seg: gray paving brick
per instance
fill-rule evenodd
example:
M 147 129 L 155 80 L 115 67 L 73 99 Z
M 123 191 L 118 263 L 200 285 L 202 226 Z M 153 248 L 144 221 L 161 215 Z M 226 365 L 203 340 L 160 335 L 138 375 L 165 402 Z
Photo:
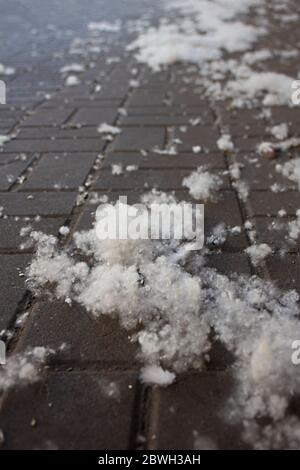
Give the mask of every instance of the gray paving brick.
M 217 129 L 210 126 L 196 126 L 194 127 L 189 127 L 186 129 L 179 128 L 175 129 L 174 135 L 175 139 L 179 139 L 181 143 L 178 144 L 178 151 L 183 152 L 191 151 L 194 146 L 201 146 L 201 148 L 210 151 L 218 151 L 217 142 L 219 138 L 219 133 Z
M 9 255 L 0 255 L 0 293 L 1 297 L 0 306 L 0 330 L 9 328 L 13 320 L 20 301 L 22 300 L 26 290 L 25 281 L 25 277 L 21 276 L 29 262 L 29 255 L 15 255 L 11 254 Z
M 170 450 L 189 449 L 205 450 L 220 449 L 241 449 L 246 447 L 241 440 L 241 429 L 228 425 L 222 416 L 226 402 L 232 392 L 234 383 L 230 373 L 226 372 L 220 373 L 206 373 L 186 375 L 178 380 L 175 384 L 164 390 L 160 391 L 158 427 L 157 432 L 157 448 Z
M 83 184 L 95 160 L 96 156 L 95 154 L 77 153 L 79 154 L 63 155 L 44 155 L 27 178 L 26 182 L 22 185 L 22 189 L 76 189 Z
M 195 94 L 190 88 L 186 91 L 178 90 L 174 89 L 173 95 L 172 104 L 178 105 L 179 104 L 185 104 L 183 105 L 202 107 L 203 109 L 208 108 L 209 110 L 210 106 L 210 105 L 208 101 L 207 100 L 203 100 L 200 93 L 195 92 Z
M 31 116 L 27 118 L 24 125 L 29 126 L 39 126 L 60 125 L 65 122 L 72 112 L 72 110 L 63 108 L 61 109 L 56 109 L 51 111 L 45 110 L 39 110 Z
M 0 154 L 0 190 L 6 190 L 10 189 L 12 185 L 16 182 L 17 178 L 23 173 L 33 160 L 34 156 L 32 155 L 23 156 L 21 155 L 12 155 L 10 158 L 7 154 L 6 156 Z
M 268 191 L 251 191 L 249 199 L 251 205 L 252 215 L 277 215 L 278 211 L 282 209 L 286 211 L 288 215 L 294 215 L 300 206 L 300 197 L 298 192 L 282 192 L 276 193 Z
M 213 254 L 215 253 L 208 255 L 207 262 L 207 266 L 215 269 L 222 274 L 227 275 L 231 275 L 236 273 L 246 275 L 250 275 L 251 271 L 248 258 L 244 253 L 231 253 Z
M 161 102 L 159 106 L 143 107 L 145 106 L 137 107 L 130 107 L 128 110 L 128 116 L 148 116 L 153 118 L 155 116 L 162 116 L 169 117 L 176 116 L 180 117 L 184 116 L 188 116 L 188 119 L 195 119 L 201 118 L 201 122 L 204 124 L 212 124 L 214 121 L 211 111 L 207 108 L 201 108 L 197 106 L 192 107 L 181 104 L 176 106 L 163 105 Z
M 128 152 L 114 152 L 108 154 L 103 164 L 103 168 L 111 167 L 112 164 L 120 163 L 125 167 L 128 165 L 136 165 L 140 168 L 155 168 L 159 169 L 168 168 L 186 168 L 195 169 L 202 165 L 206 165 L 211 168 L 225 169 L 226 165 L 224 157 L 221 152 L 193 154 L 195 153 L 181 153 L 177 155 L 170 155 L 151 153 L 145 155 L 135 152 L 130 153 Z
M 5 151 L 8 152 L 96 152 L 101 152 L 104 146 L 104 141 L 101 140 L 101 138 L 97 139 L 73 139 L 69 139 L 58 139 L 54 140 L 48 139 L 39 139 L 32 140 L 28 139 L 18 140 L 13 140 L 5 146 Z
M 37 304 L 33 309 L 18 346 L 19 351 L 42 344 L 57 350 L 64 342 L 68 346 L 53 359 L 56 364 L 73 364 L 87 366 L 95 363 L 99 369 L 122 369 L 132 370 L 138 368 L 138 362 L 136 358 L 137 349 L 136 344 L 130 341 L 130 337 L 126 330 L 121 329 L 118 320 L 102 316 L 98 320 L 76 304 L 69 306 L 62 302 L 54 302 L 44 301 Z
M 190 115 L 165 115 L 167 116 L 159 115 L 155 115 L 139 116 L 141 115 L 131 116 L 124 116 L 124 117 L 120 119 L 120 124 L 123 126 L 165 126 L 188 125 L 191 119 Z
M 263 119 L 257 110 L 240 109 L 236 110 L 229 109 L 226 107 L 219 106 L 218 109 L 218 113 L 220 117 L 220 124 L 223 129 L 228 132 L 233 136 L 260 136 L 265 133 L 266 123 L 265 119 Z
M 271 278 L 280 288 L 288 290 L 293 289 L 299 292 L 300 288 L 300 256 L 293 254 L 287 254 L 284 256 L 271 256 L 266 259 L 266 265 L 269 272 Z
M 122 99 L 120 98 L 111 99 L 107 99 L 103 96 L 100 100 L 97 94 L 90 97 L 83 98 L 85 97 L 76 96 L 60 97 L 56 95 L 50 100 L 46 101 L 38 107 L 41 109 L 46 109 L 55 108 L 63 103 L 64 107 L 73 109 L 80 108 L 117 108 L 121 105 Z
M 158 127 L 140 128 L 124 128 L 121 135 L 117 138 L 114 144 L 114 150 L 147 150 L 151 149 L 156 146 L 162 148 L 165 142 L 165 129 Z
M 112 125 L 117 116 L 117 108 L 111 108 L 103 107 L 99 106 L 99 108 L 82 108 L 77 111 L 75 115 L 71 118 L 69 122 L 73 124 L 92 125 L 99 125 L 104 122 Z
M 152 89 L 146 90 L 142 90 L 138 89 L 133 95 L 129 101 L 129 106 L 139 106 L 137 107 L 146 106 L 160 106 L 163 101 L 165 97 L 166 93 L 165 91 L 157 90 L 150 90 Z
M 155 188 L 166 190 L 178 189 L 182 189 L 182 179 L 190 175 L 191 170 L 176 169 L 176 170 L 170 168 L 163 170 L 156 169 L 150 170 L 142 169 L 132 172 L 126 172 L 120 175 L 112 175 L 111 171 L 103 170 L 94 185 L 94 189 L 111 190 L 132 189 L 139 190 L 143 190 Z M 229 182 L 227 178 L 223 176 L 223 188 L 229 188 Z
M 128 84 L 125 85 L 122 83 L 112 81 L 108 84 L 103 86 L 99 94 L 98 93 L 99 99 L 119 99 L 121 100 L 125 98 L 128 92 L 128 88 L 129 88 Z
M 56 192 L 40 192 L 36 193 L 20 192 L 16 192 L 12 193 L 0 193 L 0 206 L 2 206 L 4 215 L 16 216 L 55 215 L 65 215 L 70 213 L 76 200 L 77 193 L 73 192 L 66 192 L 62 193 Z
M 74 128 L 67 126 L 61 127 L 29 127 L 21 128 L 20 132 L 18 136 L 21 140 L 26 139 L 65 139 L 70 139 L 75 140 L 81 138 L 90 138 L 95 139 L 96 137 L 99 141 L 100 136 L 97 130 L 97 126 L 89 126 Z
M 1 424 L 5 430 L 5 442 L 3 448 L 10 449 L 118 449 L 127 449 L 130 445 L 132 419 L 135 391 L 135 378 L 134 374 L 95 372 L 49 372 L 42 381 L 22 389 L 17 388 L 10 393 L 6 399 L 1 412 Z M 116 391 L 114 397 L 108 396 L 109 384 Z M 35 427 L 30 424 L 34 419 L 36 423 Z
M 239 136 L 234 139 L 235 147 L 238 151 L 242 151 L 250 153 L 251 152 L 256 152 L 257 147 L 263 142 L 266 141 L 270 141 L 269 135 L 263 133 L 259 136 L 249 136 L 245 135 L 243 136 Z
M 22 228 L 27 227 L 50 234 L 57 235 L 59 228 L 64 224 L 66 217 L 48 218 L 49 219 L 44 218 L 37 220 L 35 218 L 23 217 L 8 217 L 4 219 L 0 219 L 0 250 L 5 251 L 22 251 L 20 246 L 24 244 L 27 239 L 19 235 Z M 27 252 L 29 248 L 26 247 Z

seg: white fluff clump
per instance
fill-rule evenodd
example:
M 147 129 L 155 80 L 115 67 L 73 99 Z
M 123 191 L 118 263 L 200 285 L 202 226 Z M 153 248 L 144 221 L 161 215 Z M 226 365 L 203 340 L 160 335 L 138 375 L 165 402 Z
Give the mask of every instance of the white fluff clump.
M 159 204 L 164 203 L 168 204 L 176 202 L 176 198 L 173 194 L 164 192 L 153 188 L 150 192 L 146 193 L 144 193 L 141 197 L 141 202 L 147 205 L 153 204 L 154 203 Z
M 286 123 L 283 123 L 272 127 L 270 130 L 271 134 L 278 140 L 282 140 L 287 139 L 289 131 L 288 126 Z
M 73 64 L 63 66 L 60 70 L 61 73 L 64 74 L 72 72 L 75 73 L 80 73 L 84 71 L 85 69 L 85 68 L 82 64 L 76 63 L 71 63 Z
M 0 135 L 0 146 L 1 146 L 6 143 L 10 141 L 11 140 L 11 136 L 9 135 Z
M 290 180 L 297 183 L 299 191 L 300 189 L 300 158 L 295 158 L 291 160 L 282 165 L 277 165 L 276 168 L 277 171 Z
M 102 124 L 98 126 L 97 131 L 101 134 L 106 134 L 117 135 L 121 133 L 121 129 L 115 126 L 110 125 L 106 123 L 102 123 Z
M 188 188 L 191 195 L 196 199 L 207 200 L 213 196 L 215 192 L 220 188 L 222 184 L 222 180 L 217 176 L 207 171 L 202 167 L 198 167 L 197 171 L 193 172 L 187 177 L 183 178 L 182 185 Z
M 0 371 L 0 392 L 5 391 L 15 386 L 24 386 L 30 383 L 33 383 L 39 380 L 40 374 L 40 367 L 45 363 L 48 356 L 54 352 L 51 349 L 43 347 L 34 347 L 33 349 L 29 349 L 23 353 L 19 353 L 9 357 L 4 367 Z
M 193 253 L 193 260 L 179 255 L 185 244 L 179 246 L 167 241 L 137 240 L 98 240 L 94 229 L 74 235 L 73 247 L 68 250 L 60 249 L 54 237 L 33 233 L 37 245 L 37 252 L 27 272 L 31 286 L 35 291 L 48 285 L 58 298 L 77 302 L 91 312 L 99 322 L 104 315 L 117 317 L 123 327 L 131 332 L 131 337 L 139 346 L 138 356 L 143 365 L 141 379 L 146 383 L 167 386 L 175 380 L 175 374 L 192 368 L 201 369 L 209 358 L 212 342 L 211 331 L 235 358 L 235 363 L 232 369 L 236 384 L 223 410 L 226 421 L 242 424 L 244 440 L 256 448 L 295 448 L 300 446 L 299 419 L 290 409 L 291 399 L 300 393 L 300 379 L 291 362 L 291 345 L 299 324 L 299 295 L 294 291 L 283 292 L 271 283 L 254 276 L 250 277 L 221 275 L 214 269 L 206 268 L 203 253 Z M 269 247 L 263 250 L 260 245 L 254 247 L 256 251 L 255 258 L 269 251 Z
M 142 382 L 146 384 L 153 385 L 167 386 L 173 383 L 175 379 L 175 374 L 170 372 L 163 369 L 159 366 L 155 365 L 150 365 L 145 367 L 144 367 L 141 372 L 141 378 Z
M 219 149 L 223 151 L 231 151 L 234 149 L 234 145 L 232 141 L 231 136 L 228 134 L 224 134 L 218 139 L 217 144 Z
M 172 366 L 174 370 L 182 370 L 196 362 L 201 366 L 203 359 L 202 354 L 209 349 L 208 336 L 210 330 L 200 313 L 201 297 L 201 282 L 199 278 L 195 278 L 174 262 L 174 250 L 179 245 L 179 240 L 166 240 L 162 241 L 146 239 L 136 240 L 100 240 L 96 234 L 96 229 L 74 234 L 74 249 L 81 259 L 77 260 L 72 253 L 58 249 L 57 242 L 53 237 L 33 232 L 32 236 L 38 244 L 36 256 L 27 270 L 31 286 L 35 289 L 46 284 L 51 285 L 57 298 L 73 299 L 83 306 L 97 318 L 103 315 L 118 315 L 121 324 L 127 329 L 143 326 L 134 338 L 140 345 L 140 356 L 145 362 L 160 363 Z M 85 256 L 90 262 L 81 261 Z
M 121 163 L 117 164 L 113 164 L 111 165 L 112 171 L 112 175 L 121 175 L 123 172 L 123 167 Z
M 226 420 L 243 426 L 243 439 L 255 448 L 269 449 L 274 448 L 297 448 L 300 444 L 299 419 L 288 410 L 291 399 L 300 392 L 300 379 L 291 361 L 291 346 L 299 326 L 299 309 L 298 305 L 299 295 L 294 291 L 283 293 L 271 284 L 256 277 L 248 278 L 241 277 L 233 280 L 212 272 L 205 280 L 210 286 L 210 294 L 213 299 L 208 317 L 219 338 L 236 357 L 236 362 L 233 369 L 236 385 L 221 413 Z M 257 419 L 264 420 L 259 423 Z
M 87 29 L 93 32 L 116 32 L 120 31 L 121 27 L 121 23 L 120 21 L 110 22 L 104 21 L 100 21 L 102 22 L 89 22 L 87 27 L 89 28 Z
M 70 75 L 66 78 L 65 83 L 65 85 L 68 86 L 75 86 L 80 84 L 80 82 L 79 78 L 75 75 Z
M 225 88 L 225 92 L 231 97 L 244 99 L 246 102 L 255 98 L 262 97 L 263 104 L 266 106 L 289 105 L 291 104 L 291 88 L 293 79 L 285 75 L 272 72 L 258 72 L 250 71 L 251 73 L 247 78 L 238 78 L 237 80 L 229 81 Z
M 270 246 L 264 243 L 260 244 L 256 244 L 249 247 L 245 249 L 245 251 L 250 257 L 251 261 L 254 266 L 258 266 L 259 265 L 264 261 L 266 257 L 272 253 L 272 250 Z
M 295 241 L 299 238 L 300 232 L 300 210 L 298 209 L 296 213 L 296 219 L 289 222 L 288 223 L 288 236 L 291 240 Z
M 235 374 L 238 384 L 236 391 L 230 402 L 230 408 L 229 415 L 231 420 L 236 423 L 243 421 L 244 426 L 243 437 L 245 441 L 253 445 L 254 449 L 280 449 L 284 448 L 295 449 L 299 448 L 300 436 L 300 419 L 288 411 L 292 397 L 299 394 L 300 386 L 300 378 L 291 360 L 291 346 L 299 326 L 298 319 L 290 317 L 280 318 L 275 313 L 274 317 L 266 322 L 262 322 L 261 334 L 254 340 L 249 363 L 246 356 L 241 354 L 241 362 L 235 369 Z M 258 420 L 266 419 L 266 425 L 259 425 Z
M 257 0 L 249 0 L 241 2 L 212 2 L 205 0 L 191 1 L 185 2 L 172 2 L 169 6 L 180 10 L 177 21 L 162 21 L 158 27 L 152 27 L 145 31 L 126 48 L 130 50 L 139 50 L 136 56 L 138 61 L 148 64 L 154 70 L 159 70 L 162 66 L 181 61 L 200 64 L 221 58 L 224 50 L 231 52 L 247 50 L 264 31 L 260 28 L 245 24 L 235 19 L 239 14 L 247 12 L 249 6 L 255 4 Z
M 3 65 L 5 64 L 0 63 L 0 75 L 5 75 L 7 76 L 14 75 L 16 71 L 15 68 L 8 66 Z

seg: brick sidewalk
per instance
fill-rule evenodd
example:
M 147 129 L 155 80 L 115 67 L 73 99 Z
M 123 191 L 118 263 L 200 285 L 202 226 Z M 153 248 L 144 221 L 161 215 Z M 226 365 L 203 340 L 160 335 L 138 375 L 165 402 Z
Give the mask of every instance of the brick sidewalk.
M 278 255 L 282 234 L 266 229 L 281 208 L 287 211 L 286 222 L 294 215 L 299 206 L 299 194 L 293 185 L 284 193 L 271 193 L 269 179 L 280 184 L 283 180 L 269 161 L 261 161 L 261 172 L 254 172 L 248 158 L 257 158 L 256 145 L 265 139 L 264 130 L 267 125 L 290 121 L 290 130 L 297 132 L 300 121 L 299 111 L 285 107 L 276 108 L 270 121 L 258 126 L 258 109 L 231 111 L 226 102 L 212 102 L 192 84 L 197 76 L 197 68 L 178 64 L 154 75 L 145 67 L 137 64 L 131 55 L 114 45 L 111 50 L 97 60 L 93 68 L 80 75 L 81 85 L 70 87 L 55 84 L 51 99 L 28 103 L 31 113 L 4 108 L 0 110 L 1 133 L 13 129 L 18 135 L 5 145 L 0 156 L 0 202 L 4 217 L 0 218 L 1 282 L 1 307 L 0 328 L 14 331 L 8 352 L 20 352 L 31 346 L 44 345 L 57 350 L 63 342 L 71 346 L 55 356 L 47 370 L 43 381 L 22 389 L 15 388 L 3 397 L 0 424 L 5 436 L 4 449 L 29 448 L 85 448 L 106 449 L 145 448 L 176 449 L 193 448 L 198 435 L 214 436 L 220 448 L 243 448 L 240 429 L 225 425 L 216 414 L 232 390 L 231 357 L 219 344 L 214 347 L 211 362 L 202 373 L 189 372 L 179 377 L 176 383 L 167 389 L 147 388 L 138 381 L 139 365 L 136 358 L 136 347 L 115 320 L 106 317 L 97 323 L 78 306 L 69 307 L 61 302 L 33 297 L 24 284 L 23 271 L 33 255 L 30 249 L 21 250 L 19 230 L 27 224 L 46 233 L 58 234 L 58 228 L 65 224 L 71 229 L 66 244 L 76 230 L 90 229 L 95 207 L 90 201 L 94 193 L 107 194 L 112 201 L 120 194 L 127 194 L 131 203 L 138 202 L 141 193 L 153 187 L 167 191 L 174 191 L 179 200 L 190 200 L 191 196 L 182 188 L 182 179 L 203 163 L 216 173 L 223 173 L 234 162 L 243 163 L 242 177 L 250 184 L 250 197 L 245 203 L 239 198 L 230 171 L 224 177 L 219 201 L 205 205 L 207 234 L 221 221 L 231 226 L 242 226 L 249 220 L 256 226 L 259 241 L 268 243 L 275 251 L 263 268 L 253 268 L 244 250 L 251 243 L 246 230 L 227 240 L 221 251 L 217 250 L 209 256 L 208 265 L 224 273 L 258 274 L 267 279 L 273 279 L 280 287 L 300 289 L 300 264 L 297 246 L 283 258 Z M 120 127 L 123 132 L 110 143 L 103 141 L 96 128 L 103 122 Z M 234 139 L 236 151 L 229 156 L 215 145 L 225 128 Z M 113 399 L 99 392 L 99 376 L 103 381 L 116 383 L 121 393 Z M 111 174 L 111 165 L 115 163 L 138 166 L 138 171 L 117 176 Z M 156 154 L 154 148 L 169 149 L 177 137 L 182 141 L 175 156 Z M 277 32 L 277 41 L 295 41 L 296 30 L 290 37 L 282 26 Z M 25 311 L 30 313 L 23 327 L 17 329 L 17 319 Z M 112 64 L 107 62 L 106 57 L 120 55 L 122 61 Z M 197 155 L 192 149 L 200 143 L 207 153 Z M 201 123 L 193 127 L 190 120 L 201 115 Z M 296 71 L 287 65 L 285 72 L 296 77 Z M 133 78 L 139 82 L 138 88 L 129 85 Z M 272 63 L 272 68 L 280 72 L 280 64 Z M 98 82 L 103 86 L 99 93 L 94 90 Z M 99 164 L 99 153 L 105 157 Z M 127 110 L 126 116 L 119 108 Z

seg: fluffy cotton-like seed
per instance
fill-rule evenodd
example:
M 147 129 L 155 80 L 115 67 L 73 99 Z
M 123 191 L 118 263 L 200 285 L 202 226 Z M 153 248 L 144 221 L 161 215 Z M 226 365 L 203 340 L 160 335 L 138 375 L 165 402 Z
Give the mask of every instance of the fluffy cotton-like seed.
M 40 379 L 39 369 L 45 362 L 48 356 L 54 352 L 53 350 L 43 347 L 36 347 L 27 350 L 23 353 L 19 353 L 12 356 L 8 357 L 4 368 L 0 370 L 0 391 L 5 391 L 15 386 L 24 386 L 30 383 L 33 383 Z
M 234 145 L 232 141 L 231 136 L 228 134 L 224 134 L 218 139 L 217 144 L 219 149 L 223 151 L 227 151 L 228 152 L 233 150 L 234 149 Z
M 142 382 L 146 384 L 153 385 L 167 386 L 173 383 L 176 377 L 174 373 L 168 371 L 163 369 L 159 366 L 155 365 L 149 365 L 144 367 L 141 371 L 141 378 Z
M 193 172 L 187 177 L 183 178 L 182 185 L 188 188 L 191 195 L 196 199 L 203 200 L 207 200 L 213 196 L 215 192 L 219 189 L 222 183 L 221 179 L 216 175 L 204 170 L 204 167 L 198 167 L 197 171 Z
M 260 244 L 256 244 L 249 247 L 245 249 L 245 251 L 250 257 L 251 261 L 254 266 L 257 266 L 263 262 L 266 257 L 272 253 L 272 250 L 270 246 L 264 243 Z

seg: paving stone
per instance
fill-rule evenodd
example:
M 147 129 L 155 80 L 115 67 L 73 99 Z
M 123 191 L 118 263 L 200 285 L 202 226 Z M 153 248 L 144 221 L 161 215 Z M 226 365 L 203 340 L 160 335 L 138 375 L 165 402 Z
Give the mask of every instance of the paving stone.
M 271 246 L 273 250 L 282 250 L 292 252 L 298 252 L 299 248 L 298 243 L 291 240 L 288 235 L 288 224 L 292 221 L 296 219 L 292 217 L 265 217 L 261 216 L 254 219 L 256 233 L 257 235 L 257 239 L 261 243 L 266 243 Z
M 163 103 L 166 93 L 163 89 L 163 91 L 157 90 L 153 91 L 155 90 L 148 89 L 150 90 L 137 90 L 130 99 L 129 102 L 129 107 L 134 106 L 142 107 L 143 106 L 159 106 Z
M 234 138 L 235 149 L 239 151 L 252 152 L 256 152 L 257 147 L 263 142 L 266 141 L 270 141 L 269 135 L 268 137 L 266 133 L 264 135 L 263 133 L 259 136 L 243 136 L 239 136 Z
M 271 116 L 270 121 L 272 125 L 277 125 L 283 123 L 293 123 L 300 124 L 300 121 L 299 110 L 297 107 L 293 108 L 291 108 L 287 106 L 282 106 L 278 107 L 275 107 L 271 108 Z
M 249 200 L 251 205 L 251 209 L 252 215 L 277 215 L 278 211 L 282 209 L 286 211 L 288 215 L 294 215 L 300 206 L 300 196 L 298 192 L 284 192 L 276 193 L 268 191 L 253 191 L 250 193 Z
M 137 115 L 135 116 L 125 116 L 120 119 L 120 125 L 125 126 L 142 126 L 140 127 L 147 126 L 169 126 L 186 125 L 190 125 L 191 115 L 173 115 L 175 116 L 169 115 L 164 116 L 162 115 L 151 115 L 143 116 Z
M 119 175 L 112 175 L 111 171 L 103 170 L 94 185 L 94 189 L 110 190 L 133 189 L 137 190 L 139 189 L 143 190 L 155 188 L 166 190 L 178 189 L 182 188 L 182 180 L 191 174 L 191 170 L 175 169 L 155 170 L 140 169 L 132 172 L 126 172 Z M 227 177 L 223 177 L 223 188 L 229 188 L 229 182 Z
M 70 124 L 93 125 L 99 125 L 102 123 L 113 124 L 113 123 L 117 116 L 117 108 L 113 108 L 111 109 L 107 107 L 103 108 L 99 106 L 99 108 L 83 108 L 79 109 L 76 113 L 70 120 Z
M 61 109 L 56 109 L 51 111 L 45 110 L 39 110 L 35 113 L 26 119 L 24 125 L 29 126 L 40 126 L 59 125 L 63 124 L 68 118 L 72 114 L 72 110 L 63 108 Z
M 7 110 L 1 103 L 0 116 L 0 121 L 4 121 L 8 119 L 12 119 L 15 120 L 21 117 L 22 116 L 22 112 L 21 111 L 12 109 L 8 107 Z
M 276 171 L 274 166 L 266 168 L 261 166 L 258 170 L 255 166 L 248 165 L 247 167 L 241 170 L 241 178 L 245 180 L 251 190 L 271 190 L 275 185 L 290 191 L 298 189 L 298 185 Z
M 77 127 L 72 128 L 67 125 L 62 127 L 31 127 L 21 128 L 18 138 L 22 139 L 53 139 L 70 139 L 77 140 L 75 139 L 85 138 L 100 139 L 100 136 L 97 130 L 97 126 L 87 126 L 76 128 Z
M 190 106 L 195 106 L 200 107 L 204 109 L 210 109 L 210 105 L 209 101 L 205 100 L 203 100 L 200 93 L 196 92 L 194 93 L 190 88 L 186 91 L 184 91 L 178 90 L 180 91 L 174 90 L 173 95 L 172 104 L 182 104 Z
M 18 288 L 24 286 L 24 278 L 20 274 L 24 269 L 28 260 L 28 255 L 17 255 L 11 254 L 7 255 L 3 254 L 4 255 L 0 255 L 1 260 L 0 267 L 1 285 L 3 289 L 3 287 L 12 288 Z
M 5 152 L 96 152 L 101 152 L 104 146 L 104 141 L 101 140 L 101 138 L 97 139 L 89 139 L 83 138 L 73 139 L 58 139 L 54 140 L 48 139 L 33 139 L 13 140 L 5 145 Z
M 42 216 L 47 215 L 53 216 L 54 215 L 65 215 L 71 212 L 76 200 L 77 193 L 73 192 L 66 192 L 62 193 L 56 192 L 49 192 L 29 193 L 16 192 L 12 193 L 0 193 L 0 206 L 2 206 L 4 215 L 11 216 L 34 216 L 38 215 Z
M 118 99 L 116 98 L 124 99 L 126 96 L 128 92 L 128 84 L 125 85 L 121 83 L 112 81 L 108 84 L 103 86 L 99 94 L 98 93 L 99 99 L 105 98 L 106 99 Z
M 42 344 L 57 350 L 63 342 L 67 344 L 66 350 L 58 353 L 53 360 L 58 364 L 81 364 L 86 366 L 97 363 L 97 367 L 103 369 L 137 369 L 138 363 L 136 356 L 137 349 L 136 344 L 130 341 L 130 334 L 121 328 L 117 320 L 104 315 L 97 319 L 76 304 L 69 306 L 62 302 L 40 301 L 33 309 L 24 330 L 17 349 L 21 351 L 29 347 L 33 347 Z
M 237 162 L 240 166 L 241 178 L 245 180 L 251 189 L 268 189 L 275 184 L 286 190 L 293 190 L 297 189 L 297 185 L 286 177 L 280 174 L 276 169 L 278 164 L 283 165 L 288 162 L 291 158 L 289 154 L 281 154 L 280 157 L 273 160 L 269 160 L 261 156 L 257 153 L 249 153 L 239 152 L 239 153 L 228 156 L 228 161 L 230 164 Z
M 129 108 L 127 112 L 129 117 L 137 116 L 152 117 L 156 116 L 173 117 L 177 116 L 180 117 L 184 116 L 189 119 L 201 119 L 201 123 L 206 124 L 213 124 L 214 120 L 211 113 L 209 109 L 200 108 L 196 106 L 192 107 L 180 104 L 181 105 L 173 106 L 165 105 L 164 107 L 162 103 L 158 106 L 144 107 L 133 107 Z
M 294 289 L 299 293 L 300 287 L 300 258 L 298 255 L 290 254 L 286 254 L 283 256 L 269 256 L 266 260 L 266 265 L 271 278 L 279 287 L 287 290 Z
M 248 136 L 252 137 L 264 135 L 267 124 L 266 122 L 256 110 L 247 110 L 243 109 L 235 110 L 219 107 L 220 124 L 223 130 L 229 133 L 233 136 Z
M 41 382 L 30 385 L 25 388 L 15 388 L 6 398 L 1 413 L 1 426 L 5 434 L 5 441 L 3 449 L 98 449 L 128 449 L 130 445 L 135 393 L 135 383 L 136 379 L 134 374 L 99 372 L 50 372 L 42 378 Z M 113 397 L 109 396 L 110 387 L 116 392 Z M 31 424 L 34 419 L 36 423 L 35 427 Z
M 108 154 L 103 163 L 103 168 L 109 167 L 113 164 L 121 163 L 125 167 L 128 165 L 136 165 L 140 168 L 161 168 L 159 169 L 168 168 L 186 168 L 195 169 L 202 165 L 208 166 L 212 168 L 226 169 L 226 165 L 224 157 L 221 152 L 205 153 L 201 153 L 197 154 L 193 153 L 181 153 L 177 155 L 171 155 L 151 153 L 144 155 L 140 153 L 116 152 Z
M 234 382 L 230 372 L 204 372 L 200 374 L 187 374 L 178 378 L 175 384 L 159 392 L 159 412 L 157 430 L 157 448 L 164 450 L 188 450 L 192 449 L 201 450 L 224 449 L 243 449 L 247 446 L 241 441 L 241 429 L 228 424 L 223 417 L 226 402 L 233 390 Z
M 4 156 L 0 154 L 0 190 L 6 190 L 10 189 L 12 185 L 16 182 L 17 178 L 23 173 L 33 160 L 34 156 L 26 156 L 14 155 L 10 157 L 8 155 Z
M 122 98 L 109 99 L 105 99 L 105 96 L 99 99 L 97 95 L 90 97 L 85 98 L 78 96 L 58 97 L 57 95 L 52 99 L 46 101 L 38 107 L 41 109 L 46 109 L 55 108 L 63 103 L 65 108 L 73 108 L 71 109 L 80 108 L 118 108 L 122 102 Z
M 156 146 L 162 148 L 165 142 L 165 129 L 158 127 L 140 128 L 124 128 L 121 134 L 116 140 L 114 144 L 114 150 L 147 150 L 151 149 Z
M 153 74 L 147 69 L 143 69 L 143 74 L 139 80 L 140 84 L 145 87 L 155 85 L 159 85 L 165 83 L 169 80 L 169 75 L 167 70 L 163 70 L 157 71 Z
M 83 97 L 87 99 L 88 99 L 93 89 L 92 85 L 90 84 L 86 84 L 82 83 L 73 87 L 66 87 L 61 91 L 60 96 L 65 97 L 71 96 L 72 97 Z M 60 94 L 56 95 L 59 96 L 59 95 Z
M 28 255 L 17 255 L 12 254 L 8 255 L 0 255 L 0 292 L 1 296 L 0 307 L 0 330 L 9 328 L 14 318 L 19 303 L 22 299 L 26 290 L 25 281 L 25 277 L 20 275 L 25 272 L 24 271 L 30 259 Z
M 0 250 L 5 251 L 22 251 L 20 247 L 26 241 L 26 237 L 19 236 L 22 228 L 27 227 L 49 234 L 57 235 L 59 229 L 65 222 L 66 217 L 48 218 L 39 218 L 37 221 L 35 218 L 23 217 L 9 217 L 0 219 Z M 26 247 L 26 251 L 31 249 Z
M 187 128 L 185 132 L 180 128 L 175 129 L 174 136 L 175 139 L 179 139 L 182 143 L 177 145 L 179 151 L 182 152 L 191 151 L 194 146 L 201 146 L 201 148 L 210 151 L 218 151 L 217 142 L 220 136 L 218 131 L 216 128 L 205 126 L 196 126 Z
M 207 257 L 206 266 L 217 269 L 218 272 L 227 276 L 233 274 L 237 273 L 243 275 L 251 275 L 251 271 L 248 258 L 244 253 L 226 253 L 224 252 L 220 254 L 212 254 Z
M 96 158 L 96 154 L 82 154 L 60 155 L 54 155 L 56 156 L 47 155 L 43 156 L 28 177 L 25 183 L 22 185 L 22 189 L 72 189 L 76 189 L 83 184 Z

